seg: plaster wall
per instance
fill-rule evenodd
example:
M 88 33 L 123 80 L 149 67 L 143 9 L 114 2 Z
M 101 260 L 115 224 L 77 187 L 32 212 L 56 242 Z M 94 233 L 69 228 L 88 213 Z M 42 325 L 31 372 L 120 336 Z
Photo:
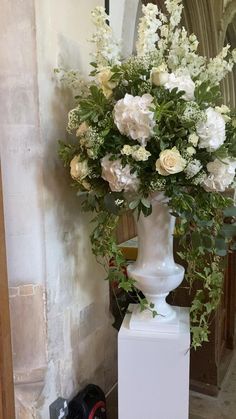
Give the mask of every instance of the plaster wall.
M 16 387 L 17 419 L 30 418 L 47 419 L 49 415 L 48 406 L 59 395 L 70 398 L 78 389 L 90 381 L 98 383 L 106 392 L 116 380 L 116 333 L 110 324 L 108 284 L 103 281 L 104 272 L 97 264 L 91 252 L 89 243 L 90 217 L 81 213 L 81 200 L 70 188 L 70 179 L 57 156 L 57 139 L 65 139 L 66 114 L 72 102 L 69 93 L 60 89 L 54 79 L 53 68 L 58 66 L 77 67 L 87 74 L 91 48 L 86 41 L 91 37 L 90 10 L 97 5 L 104 5 L 102 0 L 59 0 L 3 0 L 1 13 L 0 60 L 1 69 L 0 84 L 1 101 L 0 105 L 1 141 L 1 158 L 3 177 L 6 234 L 13 342 L 14 371 Z

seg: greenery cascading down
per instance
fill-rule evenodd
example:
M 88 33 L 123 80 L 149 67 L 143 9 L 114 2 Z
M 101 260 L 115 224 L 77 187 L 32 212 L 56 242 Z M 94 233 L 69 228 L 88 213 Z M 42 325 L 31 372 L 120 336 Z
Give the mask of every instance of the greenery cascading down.
M 181 0 L 165 0 L 169 18 L 164 15 L 152 4 L 143 7 L 144 15 L 140 22 L 137 55 L 124 60 L 119 58 L 118 48 L 111 37 L 111 30 L 106 21 L 108 17 L 102 8 L 96 8 L 93 17 L 98 31 L 93 40 L 97 47 L 91 73 L 92 81 L 84 83 L 76 71 L 62 73 L 72 87 L 77 86 L 79 91 L 75 98 L 76 104 L 69 114 L 68 130 L 72 135 L 69 142 L 60 142 L 60 157 L 70 170 L 75 190 L 84 193 L 83 209 L 94 213 L 94 229 L 91 235 L 92 251 L 107 271 L 107 279 L 128 293 L 137 294 L 141 310 L 150 309 L 154 316 L 158 315 L 153 304 L 141 297 L 134 280 L 126 275 L 125 268 L 127 263 L 115 239 L 115 232 L 120 216 L 128 210 L 148 216 L 152 210 L 150 195 L 157 191 L 164 191 L 169 200 L 168 206 L 177 220 L 175 232 L 179 248 L 178 256 L 187 264 L 186 279 L 187 286 L 194 295 L 190 310 L 191 318 L 192 344 L 195 349 L 209 338 L 209 322 L 221 299 L 227 251 L 233 251 L 232 237 L 236 234 L 236 223 L 224 224 L 224 217 L 236 217 L 236 210 L 231 199 L 223 192 L 233 184 L 236 165 L 236 114 L 222 104 L 220 82 L 227 73 L 232 70 L 236 56 L 227 46 L 215 59 L 207 60 L 196 53 L 198 43 L 194 35 L 188 36 L 184 28 L 178 28 L 183 7 Z M 111 258 L 113 262 L 109 268 Z

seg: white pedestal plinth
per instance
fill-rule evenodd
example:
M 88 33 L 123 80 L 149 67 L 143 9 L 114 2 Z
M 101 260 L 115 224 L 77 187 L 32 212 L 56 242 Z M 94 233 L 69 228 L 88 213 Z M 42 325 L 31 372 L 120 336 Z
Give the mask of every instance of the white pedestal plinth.
M 190 350 L 189 309 L 182 308 L 178 311 L 179 321 L 179 328 L 178 332 L 157 332 L 132 330 L 129 328 L 130 314 L 126 315 L 118 336 L 118 380 L 119 402 L 119 419 L 188 419 L 189 403 L 189 364 Z M 132 311 L 132 305 L 129 310 Z

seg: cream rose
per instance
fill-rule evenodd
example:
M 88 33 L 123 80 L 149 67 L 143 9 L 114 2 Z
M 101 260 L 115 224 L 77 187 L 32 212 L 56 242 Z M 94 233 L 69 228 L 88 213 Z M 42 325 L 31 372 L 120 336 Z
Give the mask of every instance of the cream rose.
M 183 171 L 186 166 L 186 161 L 181 155 L 177 149 L 176 147 L 175 147 L 171 149 L 167 149 L 161 152 L 159 158 L 156 162 L 156 169 L 160 175 L 167 176 L 169 175 L 178 173 Z
M 169 76 L 166 65 L 163 64 L 158 67 L 153 67 L 151 71 L 151 82 L 156 86 L 161 86 L 168 82 L 169 78 Z
M 89 125 L 85 122 L 83 122 L 79 127 L 76 132 L 76 136 L 79 137 L 85 135 L 89 128 Z
M 70 165 L 70 173 L 72 178 L 77 181 L 80 182 L 85 179 L 88 175 L 90 171 L 89 169 L 87 160 L 85 160 L 81 161 L 79 155 L 77 155 L 71 160 Z
M 123 167 L 121 162 L 119 159 L 115 160 L 110 160 L 110 155 L 106 155 L 101 161 L 102 171 L 102 178 L 108 182 L 111 190 L 114 192 L 120 192 L 124 190 L 126 192 L 133 192 L 138 190 L 140 182 L 138 178 L 136 173 L 131 173 L 131 169 L 129 165 Z
M 108 66 L 107 68 L 104 68 L 98 73 L 97 77 L 98 81 L 102 88 L 104 95 L 108 98 L 112 96 L 113 90 L 116 87 L 117 83 L 111 80 L 113 74 L 110 68 Z

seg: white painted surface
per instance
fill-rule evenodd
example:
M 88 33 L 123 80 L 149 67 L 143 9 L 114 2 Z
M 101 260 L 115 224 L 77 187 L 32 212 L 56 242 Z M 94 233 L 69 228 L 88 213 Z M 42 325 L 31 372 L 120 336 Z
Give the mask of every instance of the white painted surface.
M 119 334 L 119 347 L 118 351 L 119 363 L 118 385 L 119 391 L 119 419 L 188 419 L 189 403 L 189 349 L 190 343 L 189 320 L 189 315 L 188 310 L 182 308 L 180 316 L 180 329 L 178 333 L 155 333 L 140 331 L 133 331 L 129 329 L 130 314 L 126 316 Z
M 137 36 L 137 25 L 139 18 L 141 15 L 141 0 L 110 0 L 110 10 L 111 26 L 113 30 L 115 36 L 118 41 L 121 41 L 121 45 L 122 57 L 126 58 L 132 54 L 135 49 L 136 40 Z
M 155 324 L 158 328 L 158 323 L 166 323 L 176 317 L 176 313 L 170 305 L 166 303 L 166 298 L 170 292 L 179 286 L 183 280 L 184 274 L 184 268 L 175 263 L 173 255 L 173 238 L 175 223 L 175 218 L 170 214 L 170 210 L 167 204 L 167 200 L 162 192 L 158 192 L 152 199 L 152 213 L 146 218 L 142 213 L 137 221 L 138 243 L 138 254 L 136 262 L 128 266 L 128 275 L 136 280 L 137 286 L 143 293 L 149 302 L 154 304 L 158 315 L 153 320 L 151 311 L 141 313 L 138 316 L 134 313 L 132 317 L 132 328 L 142 328 L 152 330 Z M 137 321 L 134 320 L 137 316 Z

